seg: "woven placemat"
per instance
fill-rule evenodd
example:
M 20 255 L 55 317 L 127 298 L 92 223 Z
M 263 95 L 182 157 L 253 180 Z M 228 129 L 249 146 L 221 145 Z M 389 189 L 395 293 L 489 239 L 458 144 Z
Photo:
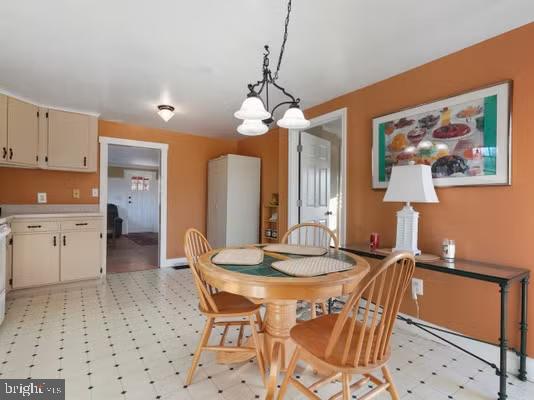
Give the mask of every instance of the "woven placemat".
M 339 272 L 351 269 L 353 265 L 349 263 L 328 257 L 309 257 L 305 258 L 295 259 L 275 262 L 270 266 L 275 269 L 288 275 L 299 277 L 310 277 L 328 274 L 335 272 Z
M 262 263 L 264 252 L 260 249 L 224 249 L 219 252 L 216 256 L 211 259 L 214 264 L 227 265 L 256 265 Z
M 329 251 L 327 249 L 319 247 L 307 246 L 296 245 L 284 244 L 271 244 L 264 247 L 264 251 L 286 254 L 300 255 L 309 256 L 320 256 L 325 254 Z

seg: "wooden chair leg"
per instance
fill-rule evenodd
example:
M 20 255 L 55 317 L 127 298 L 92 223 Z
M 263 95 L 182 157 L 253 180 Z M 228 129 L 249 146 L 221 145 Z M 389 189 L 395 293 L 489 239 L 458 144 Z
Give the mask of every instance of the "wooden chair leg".
M 263 325 L 263 320 L 262 320 L 260 311 L 258 310 L 255 315 L 256 315 L 256 321 L 258 325 L 258 329 L 261 333 L 262 332 L 264 328 Z
M 387 383 L 389 383 L 388 391 L 390 394 L 393 400 L 399 400 L 400 396 L 395 386 L 393 381 L 392 376 L 387 366 L 383 366 L 385 367 L 382 367 L 382 372 L 385 379 Z
M 199 344 L 193 358 L 192 362 L 185 384 L 190 385 L 199 360 L 201 354 L 209 339 L 210 334 L 213 326 L 214 319 L 210 317 L 206 322 Z
M 256 330 L 256 325 L 252 314 L 249 318 L 250 325 L 252 332 L 252 336 L 254 341 L 256 352 L 257 362 L 259 367 L 262 380 L 265 386 L 266 373 L 265 370 L 265 364 L 263 359 L 262 350 L 262 345 L 260 341 L 258 333 Z
M 296 348 L 291 359 L 283 380 L 280 388 L 278 393 L 277 400 L 282 400 L 285 395 L 289 381 L 293 374 L 298 360 L 299 353 L 299 349 L 297 348 Z
M 316 304 L 315 302 L 311 302 L 310 304 L 311 310 L 311 319 L 315 319 L 317 315 L 316 312 Z
M 351 398 L 351 394 L 350 381 L 351 377 L 350 374 L 343 374 L 342 376 L 342 380 L 343 392 L 342 390 L 343 396 L 343 400 L 348 400 Z

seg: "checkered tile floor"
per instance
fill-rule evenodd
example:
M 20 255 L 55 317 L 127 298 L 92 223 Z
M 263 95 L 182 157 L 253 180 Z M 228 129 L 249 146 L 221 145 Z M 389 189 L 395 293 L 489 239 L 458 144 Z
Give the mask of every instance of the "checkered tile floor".
M 168 268 L 109 275 L 105 281 L 11 293 L 8 299 L 6 320 L 0 328 L 0 378 L 64 378 L 66 382 L 66 398 L 76 400 L 220 399 L 239 400 L 263 398 L 264 390 L 255 362 L 230 366 L 217 364 L 212 354 L 204 353 L 192 385 L 185 387 L 183 383 L 205 319 L 197 310 L 197 299 L 190 271 Z M 498 378 L 487 366 L 446 346 L 412 334 L 397 326 L 393 339 L 391 367 L 395 381 L 403 399 L 494 399 L 498 390 Z M 510 400 L 534 399 L 534 384 L 521 382 L 511 376 L 508 388 Z M 300 367 L 295 374 L 306 384 L 314 379 L 312 371 Z M 327 385 L 318 392 L 322 399 L 340 390 L 337 385 Z M 296 391 L 290 390 L 286 398 L 302 398 Z

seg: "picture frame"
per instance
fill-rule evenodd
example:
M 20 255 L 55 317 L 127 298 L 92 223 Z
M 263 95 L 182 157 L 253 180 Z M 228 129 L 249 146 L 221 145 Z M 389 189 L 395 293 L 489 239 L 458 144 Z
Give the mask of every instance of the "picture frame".
M 392 167 L 397 165 L 426 164 L 431 166 L 435 187 L 486 185 L 511 185 L 511 101 L 512 80 L 499 83 L 409 108 L 373 119 L 372 174 L 372 189 L 386 189 Z

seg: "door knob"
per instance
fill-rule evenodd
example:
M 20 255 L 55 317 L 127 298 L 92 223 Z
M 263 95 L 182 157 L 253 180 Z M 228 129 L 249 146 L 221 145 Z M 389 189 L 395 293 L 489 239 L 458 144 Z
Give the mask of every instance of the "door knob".
M 331 211 L 327 211 L 326 213 L 325 211 L 325 215 L 328 215 L 326 216 L 331 215 L 334 213 Z

